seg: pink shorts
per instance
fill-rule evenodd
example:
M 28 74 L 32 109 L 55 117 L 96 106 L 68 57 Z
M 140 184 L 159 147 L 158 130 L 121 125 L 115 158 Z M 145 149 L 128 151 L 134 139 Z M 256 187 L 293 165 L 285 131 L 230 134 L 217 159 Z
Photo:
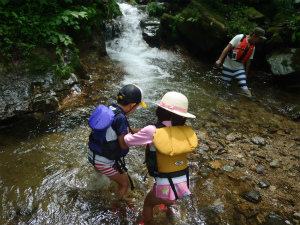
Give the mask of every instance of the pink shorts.
M 171 185 L 158 185 L 154 184 L 153 191 L 156 197 L 166 200 L 173 201 L 177 200 L 175 198 L 175 196 L 173 190 L 172 191 Z M 175 189 L 176 191 L 179 199 L 183 198 L 190 195 L 191 193 L 188 187 L 187 186 L 187 181 L 175 184 L 174 183 Z

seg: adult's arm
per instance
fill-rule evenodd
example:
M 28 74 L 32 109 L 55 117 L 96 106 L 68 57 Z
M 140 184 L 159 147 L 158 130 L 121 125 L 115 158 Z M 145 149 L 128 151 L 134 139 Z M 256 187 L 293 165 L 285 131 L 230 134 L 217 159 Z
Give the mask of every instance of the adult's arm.
M 233 47 L 231 43 L 229 43 L 224 49 L 221 54 L 219 58 L 215 63 L 216 66 L 219 67 L 221 66 L 224 60 L 227 55 L 228 51 Z

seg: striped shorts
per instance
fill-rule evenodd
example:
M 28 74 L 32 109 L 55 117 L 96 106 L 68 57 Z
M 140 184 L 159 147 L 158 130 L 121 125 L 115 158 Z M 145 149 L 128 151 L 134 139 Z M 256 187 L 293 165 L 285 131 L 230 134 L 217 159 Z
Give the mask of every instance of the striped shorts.
M 233 77 L 235 77 L 237 80 L 240 88 L 244 89 L 248 89 L 246 82 L 246 76 L 245 71 L 244 69 L 240 70 L 233 70 L 223 67 L 222 72 L 222 80 L 226 82 L 230 83 Z
M 95 168 L 96 168 L 96 170 L 103 174 L 104 174 L 109 177 L 110 177 L 117 174 L 118 172 L 116 164 L 114 160 L 110 160 L 102 156 L 95 154 L 95 163 L 94 165 L 93 162 L 93 157 L 94 153 L 90 150 L 89 149 L 88 158 L 91 164 L 93 164 Z

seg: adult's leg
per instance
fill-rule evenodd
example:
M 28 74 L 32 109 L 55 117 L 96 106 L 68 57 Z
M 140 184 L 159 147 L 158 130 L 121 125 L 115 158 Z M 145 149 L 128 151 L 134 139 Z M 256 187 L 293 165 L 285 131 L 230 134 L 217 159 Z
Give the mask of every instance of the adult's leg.
M 238 70 L 235 74 L 235 76 L 238 81 L 239 86 L 242 90 L 242 94 L 246 95 L 248 97 L 252 97 L 251 91 L 248 89 L 246 81 L 246 77 L 245 70 Z
M 229 86 L 231 82 L 232 78 L 234 75 L 234 70 L 226 69 L 228 68 L 223 67 L 222 72 L 222 76 L 221 78 L 223 82 L 222 86 L 223 85 Z

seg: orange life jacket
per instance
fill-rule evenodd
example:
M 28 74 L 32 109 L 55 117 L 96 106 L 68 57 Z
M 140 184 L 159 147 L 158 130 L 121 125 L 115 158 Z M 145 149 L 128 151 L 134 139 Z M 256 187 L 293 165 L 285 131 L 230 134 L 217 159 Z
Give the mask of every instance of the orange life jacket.
M 229 57 L 234 60 L 241 63 L 245 63 L 250 57 L 253 51 L 255 45 L 251 44 L 248 44 L 247 41 L 246 35 L 244 34 L 241 40 L 241 43 L 237 46 L 232 48 L 228 53 Z

